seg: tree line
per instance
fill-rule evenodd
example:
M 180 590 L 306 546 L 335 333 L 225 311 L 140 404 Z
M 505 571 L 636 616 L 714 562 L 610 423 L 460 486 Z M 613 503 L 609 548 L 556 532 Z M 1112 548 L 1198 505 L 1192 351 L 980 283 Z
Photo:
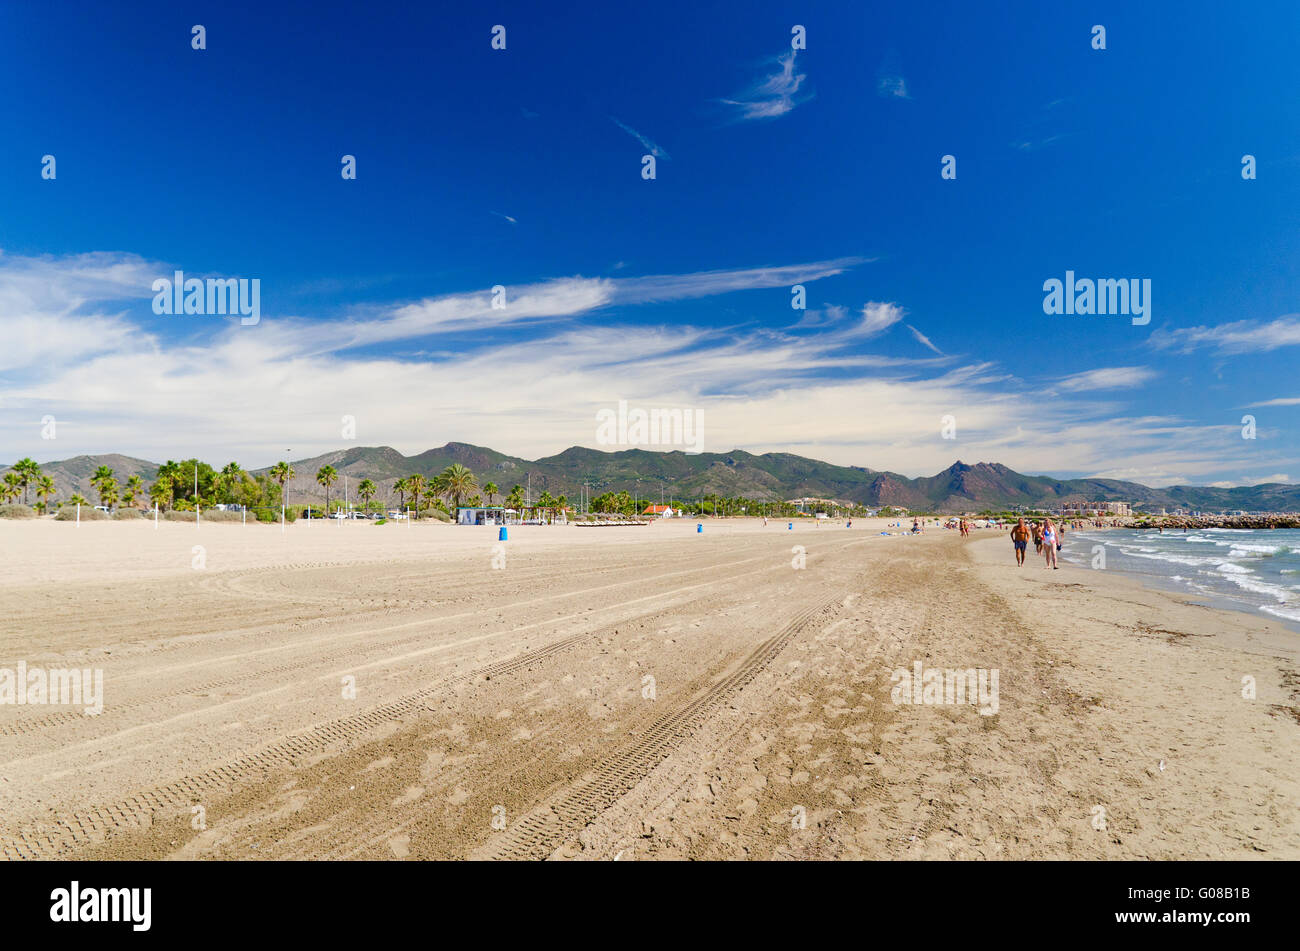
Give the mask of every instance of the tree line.
M 242 505 L 266 521 L 277 515 L 287 496 L 288 483 L 298 475 L 290 462 L 280 460 L 263 473 L 255 476 L 233 461 L 219 469 L 194 458 L 160 465 L 153 483 L 146 489 L 142 477 L 134 474 L 121 484 L 110 467 L 101 464 L 89 478 L 101 505 L 113 509 L 119 502 L 134 508 L 137 502 L 155 503 L 162 511 L 191 511 L 220 504 Z M 392 485 L 400 510 L 410 509 L 417 518 L 436 510 L 450 517 L 459 506 L 495 506 L 502 490 L 491 480 L 480 486 L 477 476 L 463 464 L 453 463 L 431 478 L 418 473 L 397 479 Z M 710 493 L 677 502 L 675 508 L 692 515 L 790 518 L 807 513 L 791 502 Z M 57 490 L 54 482 L 32 459 L 24 458 L 6 472 L 0 491 L 7 503 L 20 499 L 27 505 L 29 490 L 39 499 L 33 507 L 44 513 Z M 526 502 L 524 486 L 516 483 L 500 501 L 507 508 L 547 516 L 571 510 L 567 496 L 543 491 L 534 502 Z M 624 491 L 610 491 L 589 500 L 590 512 L 634 517 L 643 514 L 650 502 Z M 317 468 L 313 480 L 325 490 L 325 512 L 344 504 L 331 498 L 340 476 L 336 469 L 329 464 Z M 861 517 L 869 510 L 862 504 L 819 503 L 811 506 L 812 512 L 822 511 L 831 516 Z M 364 511 L 376 510 L 379 488 L 373 479 L 365 478 L 356 483 L 356 494 Z M 67 504 L 90 504 L 79 494 L 73 494 Z M 314 508 L 313 503 L 303 502 L 294 510 Z

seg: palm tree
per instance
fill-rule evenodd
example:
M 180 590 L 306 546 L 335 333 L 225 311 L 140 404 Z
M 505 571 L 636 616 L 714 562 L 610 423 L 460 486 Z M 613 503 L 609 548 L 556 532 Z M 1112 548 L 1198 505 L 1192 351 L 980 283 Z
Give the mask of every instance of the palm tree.
M 361 480 L 357 487 L 357 495 L 362 498 L 365 504 L 363 511 L 367 509 L 371 500 L 378 490 L 374 482 L 368 478 Z
M 115 503 L 117 499 L 117 482 L 113 475 L 113 470 L 105 465 L 100 465 L 95 471 L 90 480 L 91 484 L 95 486 L 101 498 L 101 504 L 107 507 L 111 506 L 109 499 L 110 495 Z
M 133 507 L 136 498 L 143 488 L 143 482 L 140 476 L 137 474 L 129 477 L 125 488 L 123 492 L 123 500 L 127 506 Z
M 232 461 L 224 466 L 220 474 L 221 478 L 220 480 L 225 489 L 226 497 L 233 498 L 231 493 L 243 470 L 238 463 Z
M 40 478 L 41 474 L 40 466 L 28 456 L 14 464 L 12 470 L 18 474 L 22 492 L 23 505 L 27 503 L 27 492 L 29 485 Z
M 545 512 L 549 512 L 551 508 L 555 505 L 555 500 L 548 490 L 543 490 L 538 499 L 537 505 Z
M 318 483 L 325 488 L 326 492 L 325 505 L 325 514 L 329 515 L 329 491 L 331 487 L 337 479 L 337 471 L 331 465 L 325 465 L 318 470 L 315 478 Z
M 21 476 L 16 472 L 12 470 L 4 474 L 4 488 L 3 493 L 5 502 L 8 503 L 19 497 L 22 491 L 21 484 Z
M 286 461 L 279 461 L 270 468 L 269 473 L 273 479 L 279 483 L 281 488 L 282 502 L 282 508 L 286 495 L 285 488 L 288 482 L 294 478 L 296 473 L 292 466 Z
M 416 474 L 406 477 L 406 489 L 412 496 L 414 501 L 415 517 L 419 519 L 419 500 L 421 493 L 425 491 L 428 487 L 428 483 L 424 476 Z
M 71 505 L 89 505 L 89 501 L 79 493 L 75 493 L 69 498 L 68 503 Z
M 159 467 L 154 486 L 150 489 L 150 497 L 169 509 L 174 501 L 176 483 L 180 472 L 180 465 L 170 460 Z
M 149 491 L 150 498 L 165 510 L 169 508 L 172 502 L 174 490 L 172 479 L 168 477 L 161 477 L 154 482 Z
M 461 498 L 470 494 L 479 488 L 476 477 L 468 468 L 459 463 L 454 463 L 443 470 L 438 478 L 439 494 L 452 499 L 454 508 L 458 508 Z
M 42 512 L 48 510 L 48 500 L 56 491 L 55 483 L 52 477 L 47 475 L 41 475 L 36 484 L 36 495 L 42 500 L 41 505 Z
M 104 491 L 104 487 L 108 481 L 113 479 L 113 470 L 106 465 L 99 465 L 90 478 L 91 485 L 96 487 L 102 496 Z
M 489 506 L 493 505 L 495 496 L 499 491 L 499 487 L 493 482 L 489 481 L 486 485 L 483 486 L 483 492 L 487 495 Z
M 400 478 L 394 481 L 393 490 L 399 493 L 399 511 L 405 508 L 405 496 L 408 490 L 408 482 L 406 478 Z
M 515 484 L 512 488 L 506 500 L 506 506 L 516 510 L 517 512 L 522 508 L 524 491 L 523 485 Z

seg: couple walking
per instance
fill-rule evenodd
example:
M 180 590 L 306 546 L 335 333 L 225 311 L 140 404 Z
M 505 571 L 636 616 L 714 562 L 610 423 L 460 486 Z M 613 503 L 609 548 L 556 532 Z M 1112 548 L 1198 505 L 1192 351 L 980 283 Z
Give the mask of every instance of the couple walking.
M 1017 566 L 1022 566 L 1025 560 L 1028 540 L 1032 537 L 1037 551 L 1045 556 L 1045 568 L 1058 569 L 1057 554 L 1061 547 L 1063 532 L 1048 518 L 1041 523 L 1027 524 L 1022 516 L 1011 531 Z

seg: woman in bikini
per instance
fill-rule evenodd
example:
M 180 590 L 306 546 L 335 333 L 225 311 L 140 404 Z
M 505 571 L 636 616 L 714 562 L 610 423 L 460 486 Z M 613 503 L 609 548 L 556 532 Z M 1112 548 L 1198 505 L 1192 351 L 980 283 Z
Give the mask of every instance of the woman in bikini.
M 1058 570 L 1057 560 L 1058 540 L 1058 532 L 1051 520 L 1047 519 L 1044 523 L 1043 529 L 1042 544 L 1045 557 L 1045 568 L 1050 567 Z

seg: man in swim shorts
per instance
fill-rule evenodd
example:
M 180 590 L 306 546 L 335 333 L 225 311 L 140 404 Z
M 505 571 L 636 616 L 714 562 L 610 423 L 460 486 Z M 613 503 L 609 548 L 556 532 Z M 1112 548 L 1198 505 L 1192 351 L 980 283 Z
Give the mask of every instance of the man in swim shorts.
M 1023 566 L 1026 555 L 1027 544 L 1030 537 L 1029 529 L 1022 516 L 1011 531 L 1017 566 Z

